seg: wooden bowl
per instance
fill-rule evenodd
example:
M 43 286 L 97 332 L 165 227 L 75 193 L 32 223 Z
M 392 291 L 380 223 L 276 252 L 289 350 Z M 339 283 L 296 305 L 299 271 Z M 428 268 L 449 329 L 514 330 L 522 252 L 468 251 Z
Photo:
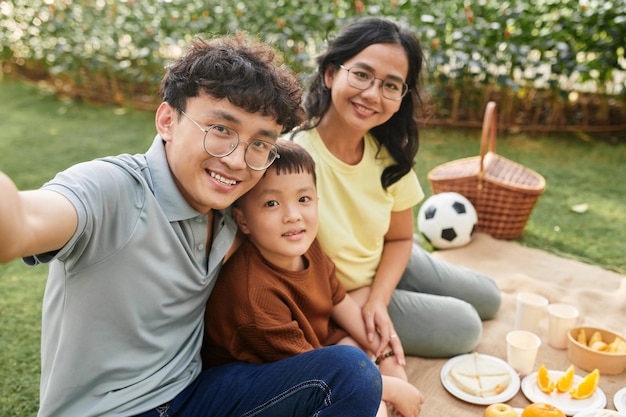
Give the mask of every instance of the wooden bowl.
M 592 371 L 597 368 L 601 375 L 616 375 L 622 373 L 626 367 L 626 353 L 613 353 L 600 351 L 592 349 L 578 342 L 576 338 L 582 328 L 584 330 L 588 339 L 593 333 L 597 331 L 602 335 L 602 340 L 608 344 L 614 341 L 619 335 L 611 331 L 604 329 L 592 327 L 577 327 L 572 329 L 568 333 L 568 358 L 574 365 L 586 371 Z

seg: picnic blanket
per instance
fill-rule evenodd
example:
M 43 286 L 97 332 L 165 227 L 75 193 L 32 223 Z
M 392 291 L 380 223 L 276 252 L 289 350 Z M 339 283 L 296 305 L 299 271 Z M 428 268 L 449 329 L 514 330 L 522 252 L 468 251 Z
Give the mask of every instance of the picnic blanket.
M 497 240 L 485 234 L 476 234 L 471 243 L 464 247 L 437 251 L 434 255 L 452 263 L 462 265 L 490 276 L 496 281 L 502 293 L 502 306 L 494 319 L 483 323 L 483 336 L 475 351 L 506 360 L 505 334 L 513 328 L 516 305 L 515 296 L 518 291 L 529 291 L 541 294 L 552 303 L 561 302 L 572 304 L 578 307 L 580 314 L 578 325 L 601 327 L 611 330 L 621 335 L 626 335 L 626 276 L 591 265 L 549 254 L 543 251 L 525 247 L 516 242 Z M 426 398 L 421 416 L 481 417 L 487 405 L 478 405 L 463 401 L 450 394 L 441 383 L 440 372 L 448 359 L 427 359 L 416 357 L 407 357 L 407 372 L 410 382 L 420 389 Z M 542 340 L 534 370 L 543 362 L 547 369 L 565 371 L 571 363 L 567 357 L 567 350 L 557 350 L 547 344 L 547 317 L 541 321 L 539 335 Z M 599 387 L 607 396 L 606 408 L 614 410 L 613 400 L 615 393 L 626 386 L 626 371 L 618 375 L 601 375 Z M 531 403 L 520 390 L 513 398 L 505 402 L 514 407 L 523 408 Z M 584 376 L 589 372 L 576 368 L 576 375 Z

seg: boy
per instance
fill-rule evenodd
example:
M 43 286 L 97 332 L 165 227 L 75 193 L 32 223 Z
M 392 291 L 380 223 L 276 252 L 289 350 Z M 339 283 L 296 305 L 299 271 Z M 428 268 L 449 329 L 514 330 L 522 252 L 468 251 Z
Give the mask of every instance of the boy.
M 204 330 L 203 309 L 222 264 L 234 240 L 236 226 L 228 207 L 255 184 L 278 155 L 274 144 L 279 134 L 299 123 L 300 90 L 297 78 L 282 67 L 271 47 L 239 36 L 197 41 L 167 69 L 161 87 L 163 101 L 155 113 L 157 135 L 147 153 L 103 158 L 71 167 L 38 190 L 19 192 L 8 177 L 0 172 L 0 263 L 21 257 L 31 264 L 51 263 L 43 305 L 40 417 L 138 416 L 152 417 L 239 416 L 253 413 L 257 416 L 326 415 L 330 416 L 375 416 L 381 393 L 380 378 L 359 349 L 324 349 L 267 365 L 255 366 L 239 362 L 202 371 L 200 351 Z
M 418 415 L 422 401 L 421 393 L 406 381 L 403 352 L 399 341 L 392 349 L 367 340 L 364 324 L 360 318 L 360 309 L 345 291 L 334 274 L 334 265 L 324 253 L 315 238 L 318 224 L 314 161 L 305 150 L 293 142 L 280 140 L 276 145 L 281 156 L 265 173 L 255 187 L 237 201 L 232 210 L 240 230 L 246 237 L 242 244 L 224 266 L 208 303 L 205 315 L 206 325 L 203 358 L 205 366 L 213 366 L 237 360 L 260 364 L 275 361 L 332 344 L 346 344 L 363 346 L 371 352 L 379 351 L 377 360 L 383 373 L 396 376 L 383 376 L 383 400 L 388 402 L 405 417 Z M 386 415 L 386 408 L 381 406 L 380 415 Z M 337 328 L 333 322 L 342 327 L 349 335 Z M 398 360 L 388 359 L 395 353 Z

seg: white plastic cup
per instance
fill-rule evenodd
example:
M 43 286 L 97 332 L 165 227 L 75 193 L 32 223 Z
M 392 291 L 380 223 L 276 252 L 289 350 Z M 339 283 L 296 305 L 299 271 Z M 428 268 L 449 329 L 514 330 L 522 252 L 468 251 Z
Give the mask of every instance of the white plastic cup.
M 535 334 L 531 332 L 523 330 L 513 330 L 506 335 L 507 349 L 507 361 L 512 368 L 521 376 L 528 375 L 533 370 L 539 348 L 541 344 L 541 339 Z
M 519 292 L 517 296 L 516 313 L 514 327 L 515 330 L 525 330 L 537 334 L 539 333 L 539 325 L 542 318 L 544 317 L 546 308 L 548 302 L 547 298 L 535 293 L 529 292 Z
M 566 349 L 568 344 L 568 339 L 567 335 L 570 330 L 575 327 L 579 314 L 578 309 L 571 305 L 560 303 L 547 305 L 549 324 L 548 339 L 549 345 L 557 349 Z

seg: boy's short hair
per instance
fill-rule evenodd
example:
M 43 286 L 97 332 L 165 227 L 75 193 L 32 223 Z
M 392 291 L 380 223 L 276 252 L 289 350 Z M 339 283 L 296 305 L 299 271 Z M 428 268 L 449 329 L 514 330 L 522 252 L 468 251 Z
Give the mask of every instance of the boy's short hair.
M 160 88 L 162 100 L 177 109 L 185 111 L 187 98 L 196 97 L 202 92 L 216 99 L 227 99 L 230 103 L 251 113 L 257 113 L 274 118 L 278 124 L 283 126 L 283 133 L 291 130 L 301 123 L 303 115 L 301 107 L 302 91 L 298 78 L 284 65 L 276 50 L 269 45 L 240 33 L 231 37 L 218 37 L 208 40 L 198 39 L 192 43 L 183 55 L 167 66 Z
M 284 139 L 279 139 L 276 143 L 280 157 L 276 159 L 273 163 L 267 170 L 274 169 L 279 176 L 282 172 L 288 174 L 305 172 L 312 175 L 314 182 L 316 182 L 315 163 L 310 154 L 301 146 L 292 141 Z

